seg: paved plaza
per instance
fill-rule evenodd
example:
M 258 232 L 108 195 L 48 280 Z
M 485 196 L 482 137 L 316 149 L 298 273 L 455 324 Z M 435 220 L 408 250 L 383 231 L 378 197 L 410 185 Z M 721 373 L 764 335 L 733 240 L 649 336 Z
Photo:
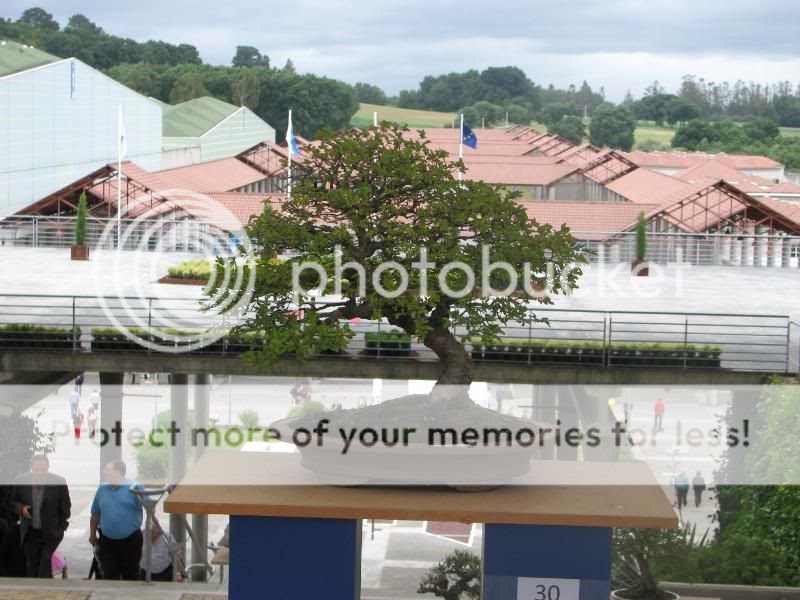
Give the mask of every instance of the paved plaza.
M 573 296 L 554 296 L 555 308 L 619 311 L 625 310 L 790 315 L 795 321 L 800 319 L 800 268 L 702 267 L 675 264 L 653 266 L 649 278 L 631 278 L 629 265 L 621 263 L 588 265 Z M 156 281 L 166 274 L 168 267 L 200 255 L 177 253 L 96 251 L 88 262 L 70 261 L 68 249 L 46 248 L 2 247 L 0 251 L 0 275 L 3 281 L 3 294 L 103 295 L 137 295 L 167 298 L 190 298 L 199 296 L 199 287 L 161 284 Z

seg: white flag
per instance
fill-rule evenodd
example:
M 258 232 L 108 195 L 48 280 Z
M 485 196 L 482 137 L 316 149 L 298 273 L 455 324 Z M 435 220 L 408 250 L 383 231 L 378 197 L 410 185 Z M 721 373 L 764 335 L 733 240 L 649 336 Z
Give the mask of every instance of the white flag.
M 127 151 L 127 138 L 125 130 L 122 105 L 119 105 L 118 118 L 118 146 L 120 162 L 125 155 L 126 155 Z

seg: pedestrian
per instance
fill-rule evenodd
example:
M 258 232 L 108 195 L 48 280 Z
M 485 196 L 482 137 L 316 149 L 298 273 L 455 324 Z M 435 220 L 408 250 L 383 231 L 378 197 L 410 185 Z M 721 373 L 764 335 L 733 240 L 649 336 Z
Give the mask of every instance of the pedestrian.
M 75 390 L 78 392 L 79 396 L 82 392 L 82 387 L 84 380 L 84 373 L 80 373 L 76 378 L 75 383 Z
M 166 582 L 173 581 L 173 563 L 170 551 L 170 544 L 174 544 L 174 539 L 168 532 L 164 532 L 158 520 L 154 516 L 151 532 L 151 563 L 150 567 L 151 581 L 159 581 Z M 146 573 L 147 569 L 146 558 L 143 553 L 141 564 L 141 579 L 146 581 Z M 145 530 L 142 535 L 147 535 Z
M 656 402 L 654 406 L 655 421 L 654 422 L 654 430 L 661 431 L 663 430 L 663 417 L 665 410 L 665 405 L 662 399 L 660 397 Z
M 49 472 L 49 461 L 45 455 L 40 454 L 31 458 L 31 471 L 16 478 L 13 489 L 14 511 L 21 517 L 20 526 L 20 537 L 26 560 L 28 577 L 52 578 L 52 555 L 62 540 L 71 514 L 71 501 L 65 478 Z
M 139 483 L 126 478 L 126 466 L 123 460 L 113 460 L 106 464 L 104 474 L 106 482 L 98 488 L 91 506 L 90 532 L 89 541 L 92 546 L 97 546 L 99 566 L 102 571 L 103 579 L 116 580 L 139 580 L 143 538 L 141 532 L 142 518 L 142 505 L 141 498 L 133 492 L 131 488 L 142 488 Z
M 89 429 L 89 435 L 90 439 L 94 439 L 96 432 L 96 427 L 98 416 L 98 412 L 96 407 L 93 404 L 89 409 L 87 413 L 87 421 Z
M 99 411 L 101 400 L 101 396 L 98 390 L 94 389 L 89 398 L 90 402 L 93 407 Z
M 676 477 L 674 485 L 677 499 L 677 505 L 679 509 L 687 506 L 688 502 L 689 480 L 684 471 L 681 471 L 679 475 Z
M 21 534 L 21 526 L 18 521 L 10 527 L 3 537 L 0 547 L 0 576 L 5 577 L 10 577 L 23 578 L 27 576 L 27 562 L 24 551 L 22 547 Z
M 69 392 L 70 416 L 71 421 L 75 414 L 79 407 L 80 398 L 80 394 L 77 390 L 77 387 Z
M 74 433 L 76 441 L 80 439 L 82 425 L 85 419 L 83 412 L 78 408 L 74 414 L 72 419 L 73 423 Z
M 62 579 L 68 579 L 68 565 L 66 559 L 60 552 L 56 551 L 52 554 L 51 563 L 51 569 L 54 577 L 59 574 Z
M 700 471 L 697 471 L 696 475 L 692 480 L 692 487 L 694 492 L 695 502 L 695 506 L 699 507 L 702 501 L 702 495 L 706 488 L 706 483 Z
M 630 425 L 630 421 L 633 409 L 634 408 L 632 399 L 626 398 L 623 403 L 624 419 L 625 424 L 627 429 Z

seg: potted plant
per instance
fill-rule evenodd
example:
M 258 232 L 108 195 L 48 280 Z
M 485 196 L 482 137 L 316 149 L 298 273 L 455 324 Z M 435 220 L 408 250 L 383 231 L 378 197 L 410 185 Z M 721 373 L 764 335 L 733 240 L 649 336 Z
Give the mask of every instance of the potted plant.
M 642 529 L 627 529 L 619 528 L 614 530 L 613 545 L 612 584 L 624 586 L 612 592 L 611 596 L 612 600 L 674 600 L 680 598 L 677 594 L 661 589 L 652 569 L 652 560 L 680 543 L 681 535 L 678 531 L 672 530 Z
M 265 210 L 245 227 L 257 257 L 254 265 L 258 284 L 237 333 L 258 330 L 269 343 L 246 356 L 248 360 L 268 368 L 288 352 L 302 359 L 324 351 L 344 348 L 355 334 L 348 324 L 354 319 L 385 320 L 398 331 L 393 340 L 364 336 L 370 352 L 385 348 L 407 354 L 412 339 L 433 351 L 442 367 L 431 394 L 400 397 L 375 406 L 327 413 L 332 439 L 340 428 L 389 427 L 409 416 L 421 423 L 460 428 L 485 424 L 530 427 L 531 423 L 479 407 L 467 394 L 473 379 L 472 352 L 486 359 L 508 360 L 508 344 L 499 338 L 506 324 L 522 327 L 545 320 L 532 314 L 531 303 L 549 303 L 551 297 L 577 285 L 586 258 L 578 252 L 570 230 L 530 221 L 515 192 L 479 181 L 459 180 L 455 174 L 465 166 L 423 139 L 412 138 L 404 126 L 385 124 L 381 127 L 323 132 L 318 144 L 306 148 L 290 201 L 279 211 Z M 458 453 L 484 451 L 457 443 L 432 450 L 422 427 L 409 441 L 416 454 L 414 468 L 421 472 L 439 461 L 455 476 L 481 471 Z M 531 448 L 513 447 L 521 456 L 501 463 L 501 467 L 529 469 Z M 303 465 L 312 466 L 322 450 L 315 444 L 302 447 Z M 283 262 L 269 261 L 269 254 L 291 248 L 293 257 Z M 484 252 L 493 263 L 503 261 L 512 269 L 484 269 Z M 237 256 L 227 259 L 233 282 L 242 262 Z M 285 431 L 296 431 L 306 423 L 300 419 L 284 423 Z M 210 296 L 223 296 L 219 280 L 206 290 Z M 534 290 L 549 285 L 546 296 Z M 320 302 L 319 296 L 333 298 L 329 303 Z M 359 267 L 335 269 L 335 264 Z M 421 270 L 420 262 L 434 265 Z M 520 285 L 528 278 L 532 286 Z
M 479 599 L 481 595 L 481 562 L 479 557 L 472 552 L 461 550 L 456 550 L 447 556 L 422 577 L 418 589 L 419 594 L 430 593 L 446 600 L 454 600 Z
M 81 193 L 78 204 L 74 232 L 75 238 L 75 242 L 71 247 L 71 260 L 89 260 L 89 248 L 86 244 L 87 210 L 87 202 L 85 191 Z
M 644 213 L 639 213 L 635 231 L 636 233 L 636 257 L 632 264 L 632 274 L 635 276 L 649 276 L 649 267 L 646 261 L 647 247 L 647 224 Z

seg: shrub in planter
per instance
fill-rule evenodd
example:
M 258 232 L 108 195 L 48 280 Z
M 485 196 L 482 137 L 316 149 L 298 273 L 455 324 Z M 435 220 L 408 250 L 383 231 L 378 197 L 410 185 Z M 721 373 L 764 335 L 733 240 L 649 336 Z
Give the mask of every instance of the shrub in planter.
M 85 191 L 81 193 L 78 204 L 74 234 L 75 236 L 74 245 L 71 246 L 71 260 L 89 260 L 89 248 L 86 244 L 87 199 Z
M 91 345 L 91 352 L 146 352 L 147 348 L 141 344 L 134 340 L 129 338 L 125 333 L 126 330 L 132 335 L 146 341 L 152 339 L 151 334 L 145 329 L 135 327 L 131 327 L 124 330 L 120 328 L 93 328 L 91 331 L 92 338 Z
M 9 324 L 0 327 L 0 348 L 9 349 L 68 350 L 73 348 L 75 338 L 80 338 L 81 332 L 80 327 L 76 329 L 44 326 L 25 324 Z
M 300 417 L 312 414 L 322 413 L 326 412 L 325 406 L 319 402 L 308 400 L 298 405 L 291 408 L 286 418 Z
M 212 265 L 208 260 L 200 259 L 196 259 L 183 262 L 177 265 L 168 268 L 168 277 L 176 279 L 182 279 L 208 281 L 211 275 Z
M 139 479 L 162 481 L 167 479 L 169 472 L 169 464 L 170 456 L 169 447 L 166 443 L 162 446 L 152 446 L 145 444 L 135 449 L 135 460 L 137 467 L 137 475 Z
M 636 257 L 632 264 L 632 274 L 636 276 L 649 276 L 649 267 L 646 261 L 647 245 L 647 224 L 644 213 L 640 213 L 637 221 L 636 230 Z
M 367 354 L 373 356 L 379 355 L 384 356 L 409 356 L 411 347 L 411 336 L 397 329 L 387 331 L 373 332 L 365 332 L 365 345 Z
M 258 414 L 256 410 L 250 409 L 246 409 L 239 413 L 239 419 L 244 427 L 251 430 L 258 428 L 259 420 Z

